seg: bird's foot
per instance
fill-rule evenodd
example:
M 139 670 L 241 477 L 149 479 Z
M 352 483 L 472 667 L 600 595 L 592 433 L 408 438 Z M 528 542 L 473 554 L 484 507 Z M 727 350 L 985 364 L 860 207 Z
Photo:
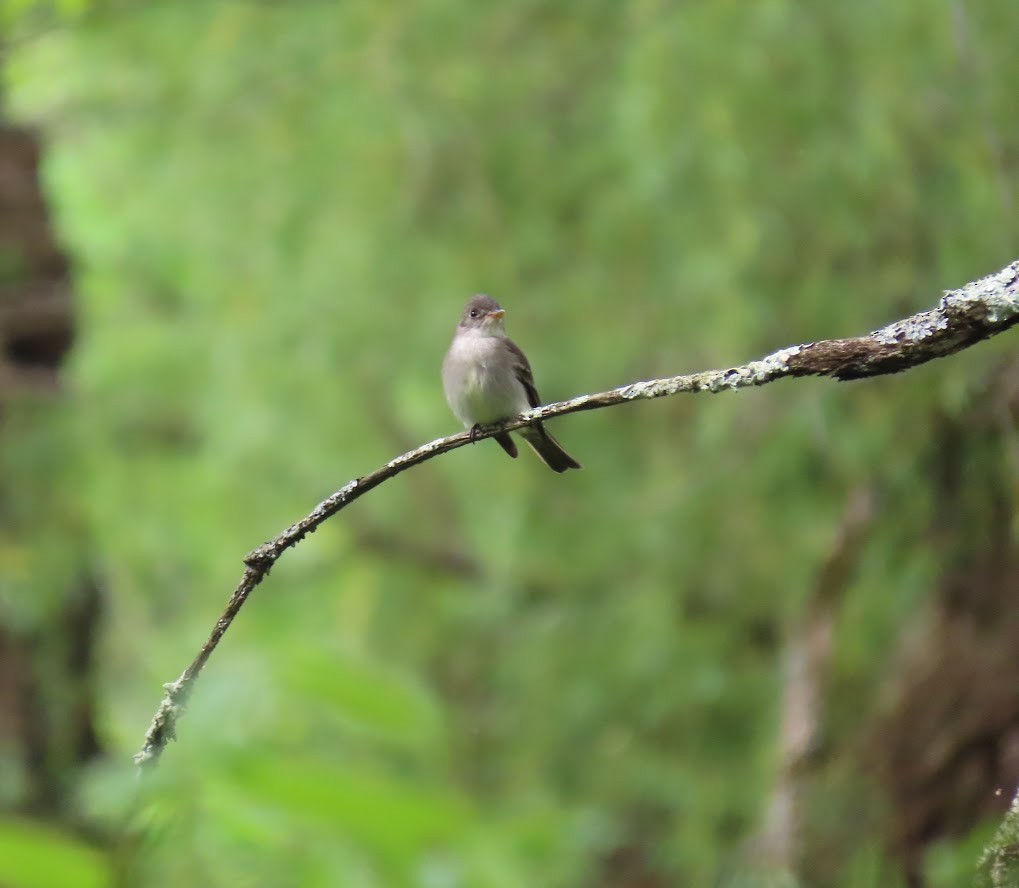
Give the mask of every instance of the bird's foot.
M 480 423 L 476 423 L 470 430 L 470 439 L 471 443 L 476 443 L 479 437 L 482 432 L 482 426 Z

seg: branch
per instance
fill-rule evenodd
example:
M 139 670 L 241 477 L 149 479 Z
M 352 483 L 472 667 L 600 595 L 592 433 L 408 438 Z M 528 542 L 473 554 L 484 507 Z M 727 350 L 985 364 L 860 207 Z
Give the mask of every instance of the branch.
M 779 761 L 777 781 L 771 792 L 763 824 L 750 845 L 755 867 L 790 874 L 792 880 L 801 875 L 799 863 L 806 779 L 816 763 L 823 718 L 823 687 L 828 677 L 835 627 L 840 606 L 850 585 L 874 517 L 874 494 L 868 486 L 857 489 L 850 497 L 829 552 L 822 565 L 801 621 L 793 629 L 786 643 L 784 686 L 781 704 L 778 747 Z
M 147 732 L 141 751 L 133 758 L 141 769 L 156 764 L 168 741 L 175 738 L 176 725 L 199 674 L 253 589 L 262 581 L 281 556 L 336 513 L 387 480 L 416 465 L 477 440 L 567 414 L 682 393 L 719 392 L 763 385 L 786 377 L 823 376 L 848 380 L 895 373 L 947 355 L 993 336 L 1019 323 L 1019 259 L 1000 271 L 944 295 L 937 307 L 910 317 L 861 337 L 823 341 L 785 348 L 743 366 L 638 382 L 614 389 L 536 408 L 473 435 L 466 431 L 429 442 L 398 457 L 366 476 L 353 480 L 319 504 L 311 513 L 244 557 L 245 571 L 224 611 L 197 656 L 176 681 L 164 685 L 165 694 Z

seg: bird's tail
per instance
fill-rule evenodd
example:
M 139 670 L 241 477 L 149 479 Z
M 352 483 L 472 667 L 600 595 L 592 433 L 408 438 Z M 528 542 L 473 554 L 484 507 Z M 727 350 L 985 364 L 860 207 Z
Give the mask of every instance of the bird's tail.
M 519 433 L 535 452 L 549 468 L 558 473 L 562 473 L 570 469 L 582 469 L 581 464 L 568 454 L 553 436 L 547 432 L 541 424 L 520 429 Z

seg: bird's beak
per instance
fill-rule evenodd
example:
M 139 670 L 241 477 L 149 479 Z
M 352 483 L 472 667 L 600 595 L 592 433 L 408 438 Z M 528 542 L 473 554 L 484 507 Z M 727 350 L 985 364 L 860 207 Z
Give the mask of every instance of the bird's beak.
M 488 316 L 490 320 L 497 321 L 502 320 L 505 314 L 505 310 L 501 309 L 498 309 L 493 311 L 489 312 Z

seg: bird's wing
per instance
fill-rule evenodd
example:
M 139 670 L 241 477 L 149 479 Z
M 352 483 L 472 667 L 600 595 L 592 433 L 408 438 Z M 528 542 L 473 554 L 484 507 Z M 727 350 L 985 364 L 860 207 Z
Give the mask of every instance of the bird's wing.
M 513 357 L 513 368 L 515 376 L 524 387 L 530 407 L 534 408 L 540 406 L 541 402 L 535 385 L 531 368 L 525 355 L 513 341 L 507 338 L 505 342 Z

